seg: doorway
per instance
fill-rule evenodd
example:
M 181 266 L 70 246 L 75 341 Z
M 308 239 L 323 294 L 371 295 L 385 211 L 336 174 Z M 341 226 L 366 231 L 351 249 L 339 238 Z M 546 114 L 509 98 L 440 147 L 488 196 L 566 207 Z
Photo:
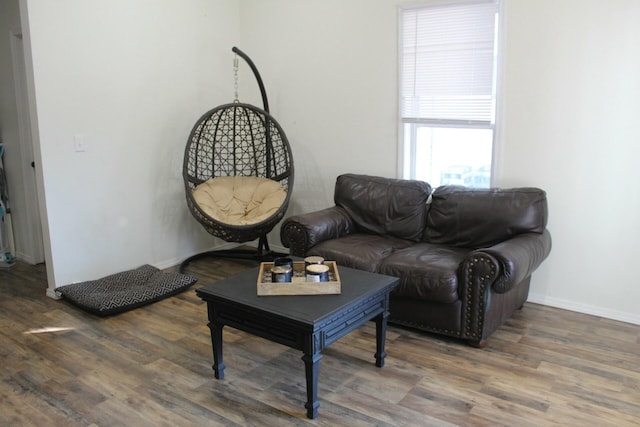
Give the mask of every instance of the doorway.
M 34 159 L 34 148 L 31 129 L 31 120 L 27 87 L 24 46 L 21 29 L 11 30 L 11 50 L 13 69 L 19 142 L 15 147 L 19 152 L 14 158 L 19 159 L 18 176 L 8 176 L 9 185 L 11 179 L 17 179 L 22 181 L 22 189 L 21 194 L 10 194 L 12 199 L 21 203 L 12 204 L 12 214 L 14 226 L 14 237 L 16 249 L 15 257 L 31 264 L 39 264 L 45 261 L 41 219 L 36 182 L 36 169 Z M 11 188 L 21 188 L 15 185 Z

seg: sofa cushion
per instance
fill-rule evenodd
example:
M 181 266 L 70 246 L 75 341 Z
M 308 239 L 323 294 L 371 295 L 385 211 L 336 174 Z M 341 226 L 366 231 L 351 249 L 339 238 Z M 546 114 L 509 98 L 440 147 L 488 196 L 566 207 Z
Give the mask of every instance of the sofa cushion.
M 411 245 L 409 241 L 392 237 L 369 234 L 354 233 L 341 238 L 323 241 L 310 249 L 307 255 L 314 255 L 321 256 L 327 260 L 333 260 L 339 265 L 358 269 L 373 272 L 377 271 L 382 260 L 395 250 L 405 248 Z
M 382 235 L 388 235 L 417 242 L 422 238 L 426 219 L 426 203 L 431 191 L 431 186 L 427 182 L 412 180 L 401 180 L 363 175 L 345 174 L 337 178 L 334 196 L 335 204 L 344 208 L 351 217 L 359 231 Z
M 422 243 L 418 243 L 407 248 L 395 251 L 383 260 L 377 273 L 399 277 L 400 282 L 397 288 L 393 291 L 392 295 L 412 298 L 440 303 L 452 303 L 459 300 L 458 291 L 458 269 L 460 264 L 469 252 L 467 249 Z
M 475 189 L 458 186 L 440 186 L 433 192 L 431 205 L 427 219 L 427 224 L 423 240 L 430 243 L 470 248 L 478 248 L 490 246 L 519 234 L 529 232 L 542 233 L 547 223 L 547 205 L 546 194 L 543 190 L 535 188 L 493 189 Z

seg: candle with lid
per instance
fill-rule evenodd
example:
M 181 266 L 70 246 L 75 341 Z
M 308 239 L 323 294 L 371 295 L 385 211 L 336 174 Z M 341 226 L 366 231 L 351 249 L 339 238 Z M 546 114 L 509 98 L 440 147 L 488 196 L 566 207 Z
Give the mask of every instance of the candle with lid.
M 329 266 L 321 264 L 310 264 L 306 266 L 306 282 L 325 282 L 329 280 Z
M 304 257 L 305 265 L 306 266 L 308 266 L 314 264 L 324 264 L 324 258 L 320 256 L 309 256 L 305 258 Z
M 291 267 L 286 265 L 281 265 L 279 266 L 275 266 L 271 268 L 271 277 L 273 283 L 282 282 L 292 282 L 292 271 L 293 271 Z

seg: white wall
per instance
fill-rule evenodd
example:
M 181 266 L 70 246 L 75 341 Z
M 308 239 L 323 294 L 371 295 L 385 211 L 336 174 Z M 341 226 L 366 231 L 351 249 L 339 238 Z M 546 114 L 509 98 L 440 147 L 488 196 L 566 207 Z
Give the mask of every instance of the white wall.
M 333 202 L 333 192 L 336 175 L 349 172 L 396 177 L 397 147 L 397 9 L 394 1 L 342 0 L 310 1 L 282 0 L 242 0 L 242 30 L 245 35 L 245 51 L 252 55 L 262 74 L 269 97 L 271 112 L 283 127 L 292 146 L 296 172 L 294 191 L 288 214 L 292 214 L 326 207 Z
M 93 1 L 79 0 L 27 0 L 28 20 L 38 123 L 38 128 L 51 256 L 46 262 L 53 273 L 53 287 L 84 280 L 148 263 L 159 265 L 171 263 L 212 244 L 212 238 L 197 225 L 186 209 L 181 173 L 183 150 L 191 127 L 204 111 L 233 98 L 232 47 L 239 40 L 237 2 L 198 0 L 179 1 L 136 0 Z M 83 135 L 86 145 L 86 152 L 74 152 L 75 135 Z
M 152 1 L 23 0 L 29 3 L 40 135 L 56 285 L 61 285 L 148 262 L 164 266 L 193 253 L 211 242 L 188 216 L 181 187 L 180 164 L 186 135 L 200 113 L 231 98 L 233 89 L 228 49 L 237 44 L 254 60 L 265 82 L 272 112 L 291 140 L 296 166 L 296 180 L 289 215 L 332 205 L 334 178 L 345 171 L 397 177 L 397 7 L 402 0 L 331 0 L 321 1 L 271 0 L 158 2 Z M 554 249 L 532 280 L 531 300 L 640 324 L 636 301 L 640 299 L 640 287 L 635 286 L 634 260 L 640 258 L 640 245 L 635 241 L 640 215 L 640 197 L 631 185 L 640 180 L 640 168 L 634 168 L 640 132 L 634 121 L 640 111 L 638 78 L 640 3 L 634 0 L 504 0 L 505 47 L 503 113 L 497 184 L 503 186 L 539 186 L 548 191 Z M 241 100 L 259 104 L 259 96 L 252 75 L 242 70 Z M 86 135 L 87 153 L 73 152 L 73 137 L 77 134 Z M 271 235 L 272 246 L 278 245 L 277 231 Z
M 497 165 L 499 186 L 538 186 L 548 191 L 550 210 L 549 226 L 554 240 L 553 252 L 533 277 L 530 299 L 537 302 L 639 323 L 640 287 L 635 284 L 634 260 L 640 259 L 640 247 L 635 238 L 640 228 L 640 193 L 631 187 L 640 180 L 640 168 L 633 167 L 640 156 L 640 127 L 636 124 L 640 111 L 640 49 L 640 3 L 635 0 L 504 0 L 505 42 L 503 118 Z M 297 174 L 290 213 L 304 212 L 331 205 L 336 174 L 351 172 L 398 176 L 396 153 L 397 64 L 397 5 L 408 3 L 397 0 L 375 1 L 360 0 L 340 1 L 251 0 L 242 2 L 243 34 L 261 35 L 247 38 L 246 49 L 254 52 L 274 101 L 272 111 L 292 140 Z
M 640 287 L 637 282 L 634 266 L 640 256 L 640 193 L 635 187 L 640 180 L 640 168 L 636 167 L 640 154 L 640 81 L 638 74 L 640 67 L 640 2 L 633 0 L 600 1 L 568 0 L 512 0 L 506 2 L 506 43 L 504 143 L 501 162 L 503 174 L 500 181 L 506 185 L 536 184 L 547 190 L 550 204 L 550 227 L 554 240 L 552 255 L 535 276 L 531 299 L 544 303 L 640 323 Z

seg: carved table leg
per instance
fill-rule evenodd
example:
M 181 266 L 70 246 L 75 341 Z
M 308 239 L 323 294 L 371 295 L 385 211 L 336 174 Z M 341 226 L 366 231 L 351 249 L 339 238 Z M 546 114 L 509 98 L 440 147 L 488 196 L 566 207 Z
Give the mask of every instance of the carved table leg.
M 318 353 L 314 354 L 305 354 L 302 358 L 305 364 L 306 381 L 307 389 L 307 400 L 305 407 L 307 410 L 307 417 L 313 419 L 317 417 L 319 404 L 318 399 L 318 370 L 319 362 L 322 357 L 322 355 Z
M 386 355 L 385 348 L 386 335 L 387 319 L 389 317 L 389 313 L 386 309 L 384 312 L 379 315 L 375 318 L 376 326 L 376 351 L 375 355 L 377 367 L 383 367 L 384 365 Z
M 222 330 L 224 325 L 218 322 L 209 322 L 209 326 L 211 333 L 212 345 L 213 349 L 214 363 L 212 367 L 215 373 L 215 379 L 223 379 L 225 366 L 223 362 L 223 345 Z

